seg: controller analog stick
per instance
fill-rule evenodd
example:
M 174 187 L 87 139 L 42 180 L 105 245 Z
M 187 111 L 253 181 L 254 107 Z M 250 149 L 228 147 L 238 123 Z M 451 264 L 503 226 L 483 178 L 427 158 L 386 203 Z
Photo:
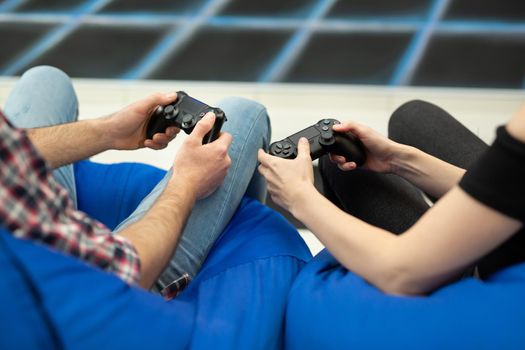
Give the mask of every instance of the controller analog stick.
M 171 105 L 169 105 L 164 108 L 165 118 L 167 119 L 171 119 L 175 118 L 178 114 L 179 111 L 178 110 L 175 106 Z

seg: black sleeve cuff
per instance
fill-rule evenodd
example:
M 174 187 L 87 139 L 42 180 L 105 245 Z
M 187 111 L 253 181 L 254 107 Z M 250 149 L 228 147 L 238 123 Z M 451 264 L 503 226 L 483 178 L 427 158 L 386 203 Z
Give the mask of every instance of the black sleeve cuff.
M 514 138 L 509 134 L 504 126 L 497 128 L 497 138 L 489 149 L 469 168 L 459 184 L 460 187 L 470 195 L 484 204 L 504 214 L 519 220 L 525 223 L 525 144 Z

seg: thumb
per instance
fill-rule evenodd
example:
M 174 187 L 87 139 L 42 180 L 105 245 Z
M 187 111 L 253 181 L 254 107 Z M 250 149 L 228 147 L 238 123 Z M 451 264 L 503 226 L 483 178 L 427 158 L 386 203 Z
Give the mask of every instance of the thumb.
M 190 137 L 195 139 L 201 142 L 205 135 L 211 130 L 213 126 L 215 121 L 215 117 L 214 113 L 210 112 L 208 112 L 196 125 L 193 130 L 190 136 Z
M 310 158 L 311 160 L 310 153 L 310 147 L 308 139 L 304 138 L 306 137 L 301 137 L 300 141 L 299 139 L 298 150 L 298 157 L 306 158 Z
M 166 105 L 171 103 L 175 101 L 177 97 L 177 93 L 175 92 L 162 93 L 158 92 L 159 93 L 154 93 L 150 95 L 145 98 L 145 101 L 149 108 L 150 107 L 155 107 L 159 105 Z
M 352 121 L 347 121 L 340 124 L 337 124 L 333 125 L 333 130 L 337 132 L 343 133 L 350 132 L 354 133 L 358 137 L 364 133 L 364 126 Z

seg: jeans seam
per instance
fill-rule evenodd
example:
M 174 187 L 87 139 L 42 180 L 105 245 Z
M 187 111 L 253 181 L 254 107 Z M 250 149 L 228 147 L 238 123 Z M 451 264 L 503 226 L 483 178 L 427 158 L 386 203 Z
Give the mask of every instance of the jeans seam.
M 261 116 L 265 114 L 266 110 L 263 106 L 258 113 L 247 134 L 248 137 L 252 134 L 256 124 L 258 124 L 254 121 L 257 121 Z M 222 216 L 225 210 L 227 204 L 225 200 L 221 206 L 219 213 L 220 214 L 215 217 L 219 218 Z M 228 189 L 227 189 L 226 193 L 230 193 L 231 191 L 232 186 L 234 185 L 233 180 L 229 185 Z M 240 165 L 238 161 L 234 169 L 234 175 L 237 173 Z M 241 155 L 244 150 L 245 150 L 247 143 L 248 142 L 244 142 L 240 151 Z M 218 223 L 216 221 L 213 226 L 213 229 L 215 229 Z M 246 140 L 250 139 L 246 136 Z M 236 176 L 232 176 L 232 178 L 234 177 Z

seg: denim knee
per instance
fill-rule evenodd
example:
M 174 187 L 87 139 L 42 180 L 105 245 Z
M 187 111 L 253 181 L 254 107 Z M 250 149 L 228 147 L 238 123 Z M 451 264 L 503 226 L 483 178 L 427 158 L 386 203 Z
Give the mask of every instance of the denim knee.
M 265 137 L 267 142 L 269 142 L 271 135 L 271 129 L 270 120 L 265 106 L 260 103 L 250 99 L 232 96 L 219 100 L 218 106 L 225 107 L 229 106 L 231 110 L 235 110 L 235 113 L 241 114 L 244 123 L 255 126 L 256 130 L 260 130 Z M 226 113 L 226 117 L 228 118 L 228 113 Z
M 68 86 L 73 90 L 73 86 L 70 77 L 64 72 L 58 68 L 51 66 L 45 65 L 41 65 L 29 69 L 20 77 L 21 81 L 34 80 L 44 81 L 47 80 L 52 80 Z

